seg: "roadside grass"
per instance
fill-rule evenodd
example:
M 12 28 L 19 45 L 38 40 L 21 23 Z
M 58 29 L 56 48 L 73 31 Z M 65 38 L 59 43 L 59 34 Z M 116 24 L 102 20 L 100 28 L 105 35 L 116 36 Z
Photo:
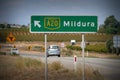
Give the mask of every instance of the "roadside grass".
M 120 59 L 120 56 L 111 56 L 109 57 L 107 58 L 109 59 Z
M 119 56 L 115 54 L 103 53 L 98 53 L 92 52 L 88 52 L 88 56 L 86 51 L 85 53 L 85 57 L 96 58 L 100 58 L 113 59 L 120 59 L 120 56 Z
M 104 78 L 101 75 L 98 70 L 95 70 L 91 66 L 85 65 L 85 76 L 87 76 L 87 77 L 85 77 L 85 80 L 104 80 Z M 81 71 L 83 71 L 81 70 Z M 82 66 L 82 65 L 81 65 Z M 82 73 L 82 72 L 81 73 Z
M 0 56 L 0 79 L 3 80 L 45 80 L 44 77 L 45 79 L 44 73 L 45 75 L 44 71 L 45 69 L 44 67 L 44 63 L 43 63 L 40 61 L 33 59 L 28 58 L 24 58 L 17 56 L 1 55 Z M 48 64 L 48 79 L 51 80 L 82 80 L 82 72 L 81 68 L 76 72 L 75 72 L 72 70 L 67 69 L 65 68 L 64 67 L 60 62 L 54 62 L 50 64 Z M 85 72 L 86 70 L 85 76 L 85 80 L 104 80 L 100 74 L 98 73 L 100 72 L 94 72 L 94 70 L 90 67 L 86 67 Z
M 120 56 L 119 56 L 115 54 L 114 54 L 110 53 L 112 54 L 108 53 L 102 53 L 101 51 L 101 53 L 90 51 L 85 51 L 84 55 L 86 56 L 84 57 L 93 58 L 102 58 L 115 59 L 120 59 Z M 68 57 L 74 57 L 72 56 L 77 55 L 77 57 L 82 57 L 82 51 L 70 50 L 71 49 L 66 50 L 68 49 L 63 49 L 61 53 L 62 56 L 66 57 L 70 56 Z
M 33 68 L 37 69 L 43 67 L 44 64 L 42 62 L 35 59 L 25 58 L 19 57 L 19 58 L 16 62 L 15 64 L 16 68 L 21 70 L 22 69 L 35 69 Z
M 49 69 L 51 70 L 48 71 L 49 75 L 49 79 L 52 80 L 82 80 L 82 68 L 80 67 L 79 66 L 76 73 L 74 70 L 71 70 L 64 68 L 62 64 L 58 61 L 55 62 L 53 62 L 53 63 L 49 65 Z M 104 79 L 101 75 L 98 70 L 94 70 L 91 66 L 86 65 L 85 68 L 85 80 L 104 80 Z M 55 74 L 57 75 L 52 75 Z

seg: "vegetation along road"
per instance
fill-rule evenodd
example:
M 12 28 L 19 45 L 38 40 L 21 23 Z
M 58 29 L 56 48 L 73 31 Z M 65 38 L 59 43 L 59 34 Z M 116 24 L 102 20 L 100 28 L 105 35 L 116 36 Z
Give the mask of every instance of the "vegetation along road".
M 120 78 L 119 73 L 120 75 L 120 68 L 119 70 L 120 66 L 119 63 L 120 65 L 120 60 L 118 59 L 110 59 L 96 58 L 85 58 L 85 67 L 87 67 L 91 66 L 94 71 L 99 71 L 104 78 L 106 80 L 119 80 Z M 58 62 L 62 63 L 63 66 L 70 69 L 74 69 L 74 64 L 73 57 L 62 57 L 58 58 L 60 57 L 56 57 L 52 56 L 54 57 L 48 57 L 48 63 L 51 63 L 55 61 L 60 61 Z M 43 61 L 44 62 L 45 62 L 45 58 L 44 55 L 41 55 L 37 54 L 39 55 L 29 54 L 21 54 L 22 55 L 20 56 L 27 57 L 38 59 Z M 77 69 L 81 68 L 82 66 L 82 59 L 83 58 L 79 57 L 77 59 Z

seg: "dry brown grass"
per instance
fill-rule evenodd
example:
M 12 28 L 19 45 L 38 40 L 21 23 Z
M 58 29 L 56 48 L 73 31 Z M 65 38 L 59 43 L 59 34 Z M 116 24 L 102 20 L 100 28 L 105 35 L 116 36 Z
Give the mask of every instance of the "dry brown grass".
M 43 63 L 42 63 L 39 61 L 27 58 L 17 57 L 19 56 L 0 56 L 0 80 L 37 80 L 41 79 L 39 80 L 44 80 L 44 74 L 43 74 L 44 72 Z
M 38 61 L 34 59 L 24 58 L 17 56 L 0 55 L 0 80 L 45 80 L 44 71 L 45 71 L 44 64 L 40 61 Z M 74 71 L 66 69 L 60 62 L 54 62 L 50 64 L 48 64 L 48 80 L 82 80 L 82 70 L 80 69 L 75 73 Z M 86 67 L 86 71 L 85 76 L 86 74 L 85 80 L 103 80 L 103 78 L 101 78 L 101 76 L 98 71 L 94 72 L 95 71 L 90 68 L 92 67 Z
M 116 55 L 117 54 L 104 53 L 99 53 L 95 52 L 85 51 L 85 57 L 99 58 L 105 58 L 116 59 L 120 59 L 120 56 Z M 76 56 L 81 57 L 82 56 L 82 52 L 80 51 L 72 50 L 69 52 L 69 50 L 65 49 L 64 48 L 61 55 L 64 56 L 71 56 L 78 55 Z M 66 55 L 66 53 L 70 53 L 68 54 L 70 55 Z M 88 54 L 87 55 L 87 53 L 88 53 Z

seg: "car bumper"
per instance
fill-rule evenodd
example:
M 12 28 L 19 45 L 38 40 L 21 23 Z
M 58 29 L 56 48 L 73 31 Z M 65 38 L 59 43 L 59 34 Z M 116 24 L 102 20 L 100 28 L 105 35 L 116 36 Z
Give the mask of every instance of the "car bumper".
M 51 56 L 55 56 L 60 55 L 60 52 L 48 52 L 47 55 Z

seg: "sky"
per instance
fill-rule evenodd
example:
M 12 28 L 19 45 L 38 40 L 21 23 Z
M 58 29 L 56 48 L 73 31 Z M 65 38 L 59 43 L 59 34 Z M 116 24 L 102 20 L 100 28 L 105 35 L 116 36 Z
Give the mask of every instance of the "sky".
M 103 24 L 107 16 L 114 15 L 117 20 L 120 21 L 120 0 L 0 0 L 0 23 L 17 24 L 26 25 L 30 23 L 30 17 L 33 15 L 67 15 L 65 16 L 69 15 L 90 16 L 98 16 L 98 25 Z

